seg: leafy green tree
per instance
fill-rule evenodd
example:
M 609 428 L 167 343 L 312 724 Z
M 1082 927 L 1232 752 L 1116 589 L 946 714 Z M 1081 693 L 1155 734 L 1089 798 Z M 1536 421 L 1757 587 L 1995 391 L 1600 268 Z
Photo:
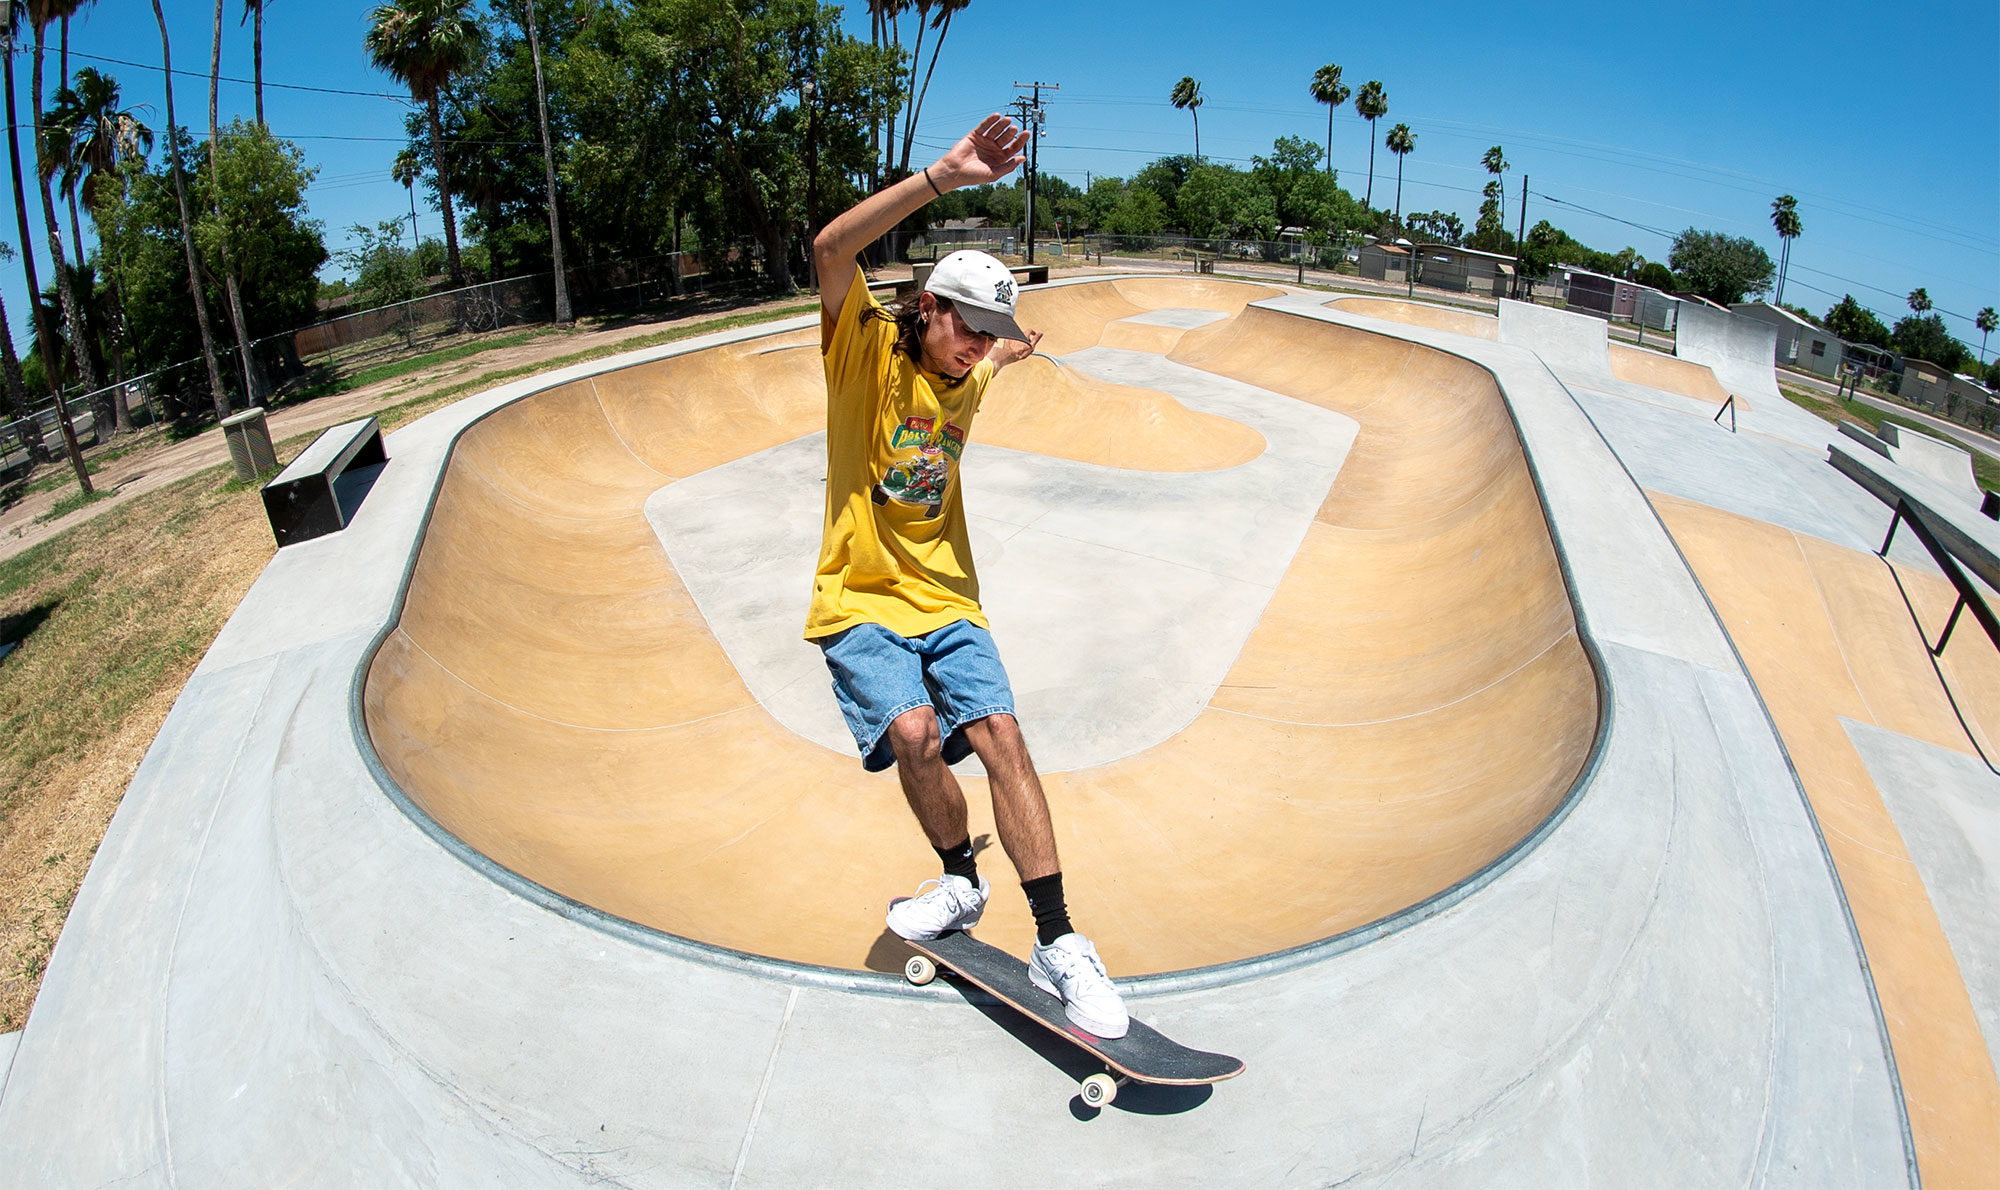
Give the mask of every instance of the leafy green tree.
M 1151 190 L 1161 201 L 1162 207 L 1170 221 L 1179 208 L 1178 191 L 1192 175 L 1198 160 L 1192 156 L 1175 154 L 1159 158 L 1140 169 L 1131 180 L 1131 186 Z
M 439 100 L 452 78 L 476 60 L 482 29 L 471 14 L 472 0 L 396 0 L 373 9 L 364 43 L 372 63 L 409 88 L 414 100 L 426 109 L 453 285 L 465 285 L 453 206 L 450 164 L 442 129 Z
M 1773 301 L 1782 306 L 1785 277 L 1788 267 L 1791 241 L 1802 233 L 1802 222 L 1797 212 L 1797 199 L 1790 195 L 1781 195 L 1772 202 L 1772 220 L 1774 229 L 1781 238 L 1781 254 L 1776 293 Z
M 1435 210 L 1424 214 L 1412 214 L 1406 224 L 1412 238 L 1422 237 L 1420 242 L 1444 244 L 1456 246 L 1463 244 L 1465 231 L 1462 219 L 1454 213 Z
M 205 305 L 220 299 L 220 241 L 228 237 L 243 275 L 246 323 L 250 337 L 273 336 L 316 320 L 319 286 L 315 275 L 328 257 L 318 224 L 305 216 L 304 194 L 313 174 L 296 145 L 277 139 L 261 125 L 239 119 L 226 126 L 215 156 L 224 193 L 220 219 L 211 213 L 192 225 L 192 240 L 184 237 L 180 215 L 182 190 L 188 207 L 213 211 L 217 171 L 204 167 L 190 173 L 175 167 L 189 153 L 205 156 L 181 128 L 167 137 L 167 161 L 150 172 L 136 158 L 120 167 L 124 185 L 107 199 L 99 226 L 106 252 L 120 259 L 132 349 L 142 369 L 152 369 L 179 362 L 201 350 L 196 327 L 187 316 L 190 274 L 201 282 L 196 298 Z M 210 378 L 219 415 L 226 415 L 229 406 L 219 369 Z M 174 397 L 183 415 L 192 411 L 184 389 Z M 288 336 L 274 344 L 277 351 L 290 352 Z M 286 366 L 297 368 L 296 358 L 285 356 Z
M 1640 284 L 1665 292 L 1673 292 L 1682 289 L 1681 283 L 1667 266 L 1655 261 L 1648 261 L 1640 267 L 1635 279 Z
M 1742 301 L 1745 295 L 1767 292 L 1776 269 L 1763 249 L 1748 239 L 1690 227 L 1675 238 L 1669 257 L 1669 265 L 1691 292 L 1724 305 Z
M 1125 192 L 1120 203 L 1107 218 L 1105 230 L 1116 235 L 1156 235 L 1165 228 L 1167 221 L 1167 208 L 1155 192 L 1144 187 L 1132 187 Z
M 1468 245 L 1483 251 L 1504 252 L 1512 246 L 1512 238 L 1505 228 L 1502 214 L 1503 186 L 1498 180 L 1492 180 L 1484 184 L 1481 202 L 1472 234 L 1467 241 Z
M 1850 295 L 1844 295 L 1841 301 L 1827 311 L 1820 321 L 1827 329 L 1844 340 L 1884 348 L 1890 347 L 1891 331 L 1875 314 L 1864 307 Z
M 1941 315 L 1926 312 L 1899 319 L 1890 334 L 1890 347 L 1907 358 L 1925 360 L 1956 373 L 1970 361 L 1970 354 L 1947 329 Z
M 1334 113 L 1341 106 L 1346 103 L 1352 93 L 1350 88 L 1342 82 L 1342 68 L 1338 65 L 1329 63 L 1319 68 L 1315 73 L 1309 88 L 1314 100 L 1328 107 L 1328 126 L 1325 156 L 1325 169 L 1330 176 L 1334 173 L 1331 161 L 1331 143 Z
M 1375 121 L 1387 114 L 1389 109 L 1386 93 L 1381 83 L 1375 79 L 1364 84 L 1355 97 L 1356 113 L 1369 122 L 1370 135 L 1369 177 L 1366 194 L 1363 201 L 1366 206 L 1372 207 L 1372 191 L 1374 148 L 1375 138 L 1373 132 Z
M 1991 305 L 1980 310 L 1975 317 L 1975 327 L 1981 332 L 1982 338 L 1980 351 L 1981 365 L 1985 364 L 1986 339 L 1994 329 L 2000 329 L 2000 316 Z
M 1170 97 L 1170 102 L 1176 109 L 1189 111 L 1194 121 L 1194 155 L 1196 162 L 1200 161 L 1198 108 L 1204 101 L 1201 91 L 1201 84 L 1191 76 L 1185 76 L 1173 87 Z
M 1399 123 L 1393 127 L 1387 135 L 1385 142 L 1386 146 L 1397 158 L 1396 218 L 1400 221 L 1401 217 L 1400 205 L 1404 157 L 1413 151 L 1416 138 L 1406 123 Z

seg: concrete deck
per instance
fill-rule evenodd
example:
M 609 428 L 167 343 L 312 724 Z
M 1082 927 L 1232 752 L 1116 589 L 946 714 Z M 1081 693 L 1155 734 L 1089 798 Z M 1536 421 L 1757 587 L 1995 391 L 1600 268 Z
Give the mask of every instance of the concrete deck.
M 1845 895 L 1852 867 L 1799 760 L 1818 716 L 1772 693 L 1826 685 L 1756 671 L 1788 638 L 1733 602 L 1731 526 L 1775 525 L 1704 501 L 1682 529 L 1674 489 L 1786 510 L 1837 570 L 1888 520 L 1873 498 L 1833 499 L 1781 411 L 1731 437 L 1705 402 L 1482 338 L 1380 321 L 1267 288 L 1154 278 L 1049 288 L 1047 352 L 988 398 L 967 480 L 1008 656 L 1049 675 L 1028 731 L 1060 763 L 1050 782 L 1085 928 L 1129 948 L 1133 1011 L 1175 1037 L 1245 1058 L 1245 1076 L 1200 1092 L 1131 1088 L 1101 1115 L 1073 1100 L 1076 1055 L 941 985 L 917 990 L 880 971 L 898 956 L 865 921 L 822 929 L 823 949 L 783 953 L 782 910 L 874 912 L 926 859 L 886 788 L 819 737 L 782 624 L 788 523 L 811 498 L 811 320 L 714 337 L 546 375 L 470 398 L 390 436 L 391 461 L 348 530 L 280 552 L 201 665 L 134 781 L 70 916 L 0 1099 L 0 1166 L 47 1184 L 842 1185 L 917 1179 L 935 1164 L 916 1119 L 949 1118 L 972 1185 L 1039 1180 L 1051 1152 L 1088 1184 L 1914 1184 L 1952 1184 L 1984 1168 L 1990 1059 L 1968 1067 L 1959 1041 L 1993 1013 L 1982 767 L 1926 717 L 1839 712 L 1885 774 L 1955 774 L 1948 801 L 1899 776 L 1891 800 L 1941 905 L 1885 995 L 1867 961 L 1916 916 L 1908 889 Z M 1086 611 L 1190 668 L 1148 692 L 1142 667 L 1036 645 L 1043 605 L 1083 588 Z M 1919 691 L 1883 618 L 1828 617 L 1862 689 Z M 1896 999 L 1943 976 L 1960 991 L 1943 1056 L 1926 1053 L 1924 1003 Z M 1083 719 L 1103 681 L 1150 727 L 1107 746 Z M 1945 675 L 1971 704 L 1993 683 L 1971 653 Z M 569 847 L 563 871 L 521 868 Z M 1092 424 L 1099 400 L 1132 420 Z M 1645 463 L 1678 442 L 1680 465 Z

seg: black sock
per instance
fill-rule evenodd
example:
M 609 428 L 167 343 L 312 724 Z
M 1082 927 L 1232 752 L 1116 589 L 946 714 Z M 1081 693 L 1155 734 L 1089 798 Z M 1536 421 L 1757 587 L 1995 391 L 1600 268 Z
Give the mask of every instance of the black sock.
M 1065 904 L 1061 872 L 1023 882 L 1022 887 L 1027 896 L 1037 928 L 1038 942 L 1045 947 L 1062 935 L 1073 931 Z
M 945 848 L 934 848 L 943 864 L 944 872 L 948 875 L 961 876 L 977 888 L 978 879 L 975 853 L 969 838 L 956 846 Z

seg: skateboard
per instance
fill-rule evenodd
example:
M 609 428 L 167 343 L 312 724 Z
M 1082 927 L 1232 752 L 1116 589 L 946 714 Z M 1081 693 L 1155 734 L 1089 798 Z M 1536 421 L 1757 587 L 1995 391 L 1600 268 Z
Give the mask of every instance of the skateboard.
M 910 983 L 921 986 L 935 979 L 941 968 L 949 970 L 1098 1059 L 1107 1071 L 1090 1075 L 1081 1081 L 1080 1095 L 1086 1106 L 1101 1107 L 1113 1102 L 1119 1088 L 1130 1081 L 1177 1086 L 1206 1085 L 1231 1078 L 1244 1071 L 1244 1063 L 1235 1057 L 1192 1049 L 1179 1044 L 1134 1018 L 1123 1038 L 1101 1039 L 1085 1031 L 1066 1018 L 1060 1000 L 1032 984 L 1025 962 L 973 938 L 968 932 L 952 931 L 930 941 L 905 941 L 919 953 L 909 958 L 902 973 Z

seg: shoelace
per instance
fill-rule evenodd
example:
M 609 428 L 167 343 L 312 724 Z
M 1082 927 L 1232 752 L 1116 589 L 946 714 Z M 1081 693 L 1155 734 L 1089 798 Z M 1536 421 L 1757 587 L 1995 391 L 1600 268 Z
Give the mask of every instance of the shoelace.
M 967 903 L 961 899 L 956 888 L 938 877 L 922 882 L 912 900 L 921 900 L 928 895 L 925 891 L 928 886 L 933 892 L 939 894 L 941 899 L 950 903 L 951 911 L 954 915 L 968 907 Z
M 1054 974 L 1067 981 L 1087 972 L 1094 973 L 1098 979 L 1108 983 L 1108 974 L 1095 954 L 1088 951 L 1074 952 L 1058 947 L 1051 947 L 1046 953 L 1055 959 L 1048 964 Z

